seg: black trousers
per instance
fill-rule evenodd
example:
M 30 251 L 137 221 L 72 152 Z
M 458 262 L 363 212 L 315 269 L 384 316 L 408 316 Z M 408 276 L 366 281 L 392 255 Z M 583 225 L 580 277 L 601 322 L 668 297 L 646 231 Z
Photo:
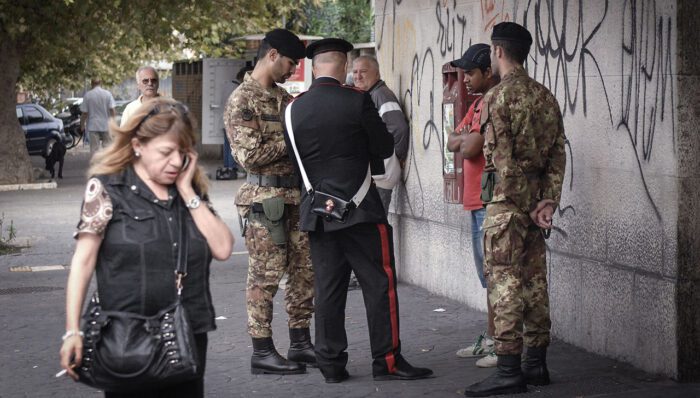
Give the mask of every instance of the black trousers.
M 131 393 L 125 393 L 105 392 L 105 398 L 204 398 L 204 372 L 205 372 L 208 337 L 207 333 L 194 334 L 198 358 L 198 377 L 192 380 L 170 386 L 161 390 L 153 391 L 146 391 Z
M 355 273 L 361 286 L 366 310 L 373 363 L 373 372 L 393 370 L 400 351 L 399 326 L 399 310 L 396 286 L 396 274 L 394 260 L 392 229 L 388 224 L 376 224 L 362 223 L 334 232 L 315 231 L 309 233 L 312 259 L 315 275 L 315 350 L 320 369 L 326 375 L 338 374 L 347 365 L 347 337 L 345 329 L 345 311 L 349 279 L 351 270 Z

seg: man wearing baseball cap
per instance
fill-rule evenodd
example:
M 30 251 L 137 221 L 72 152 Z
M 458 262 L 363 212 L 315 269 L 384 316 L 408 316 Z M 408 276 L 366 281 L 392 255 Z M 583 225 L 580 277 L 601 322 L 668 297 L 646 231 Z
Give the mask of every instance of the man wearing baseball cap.
M 552 216 L 559 203 L 566 163 L 564 127 L 559 105 L 555 97 L 547 88 L 528 76 L 523 66 L 532 44 L 532 35 L 522 26 L 508 21 L 495 25 L 492 34 L 491 66 L 494 74 L 501 77 L 501 83 L 486 94 L 481 119 L 481 129 L 484 133 L 485 180 L 492 179 L 494 188 L 487 203 L 484 230 L 485 269 L 489 302 L 493 305 L 495 350 L 497 355 L 497 371 L 483 381 L 467 386 L 465 396 L 478 397 L 527 392 L 526 384 L 545 385 L 550 383 L 545 354 L 550 341 L 550 327 L 545 238 L 552 226 Z M 525 360 L 520 360 L 524 345 L 527 349 Z
M 274 29 L 266 34 L 260 45 L 257 62 L 253 71 L 246 74 L 243 81 L 229 98 L 224 115 L 226 130 L 235 160 L 248 171 L 247 180 L 238 190 L 235 200 L 240 217 L 245 218 L 244 236 L 249 255 L 249 263 L 246 290 L 247 328 L 253 344 L 251 363 L 251 373 L 289 374 L 304 373 L 306 365 L 314 366 L 316 362 L 309 331 L 309 327 L 313 312 L 313 275 L 307 233 L 299 231 L 299 178 L 287 154 L 280 113 L 292 99 L 291 95 L 276 84 L 286 81 L 294 72 L 299 59 L 304 57 L 305 47 L 297 36 L 285 29 Z M 286 359 L 277 352 L 272 339 L 273 300 L 285 272 L 288 276 L 285 291 L 286 308 L 289 318 L 290 348 Z
M 472 249 L 474 262 L 479 280 L 483 289 L 487 287 L 483 269 L 483 231 L 482 226 L 486 211 L 481 198 L 481 183 L 485 160 L 482 149 L 484 140 L 480 127 L 480 118 L 484 97 L 480 97 L 471 104 L 465 117 L 454 131 L 448 136 L 447 149 L 454 152 L 459 151 L 463 154 L 463 172 L 464 178 L 463 205 L 464 209 L 470 212 L 472 229 Z M 452 66 L 464 69 L 464 82 L 470 94 L 484 94 L 497 84 L 499 79 L 493 75 L 491 68 L 490 45 L 480 43 L 470 46 L 461 58 L 451 62 Z M 479 367 L 496 367 L 496 356 L 494 351 L 493 332 L 493 315 L 490 304 L 487 299 L 488 317 L 488 330 L 476 338 L 472 344 L 457 351 L 457 356 L 466 358 L 475 357 L 482 357 L 475 363 Z

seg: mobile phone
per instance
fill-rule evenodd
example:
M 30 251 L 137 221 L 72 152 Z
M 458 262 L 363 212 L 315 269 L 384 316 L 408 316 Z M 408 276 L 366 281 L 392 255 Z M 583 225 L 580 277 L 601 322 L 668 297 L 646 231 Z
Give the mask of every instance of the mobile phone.
M 190 160 L 188 155 L 186 153 L 183 158 L 183 162 L 182 167 L 181 169 L 183 170 L 187 169 Z

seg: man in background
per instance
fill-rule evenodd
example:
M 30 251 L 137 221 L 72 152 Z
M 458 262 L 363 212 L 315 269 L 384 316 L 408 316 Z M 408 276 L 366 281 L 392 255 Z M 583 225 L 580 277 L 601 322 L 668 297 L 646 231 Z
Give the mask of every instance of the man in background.
M 159 85 L 159 77 L 156 69 L 151 66 L 141 66 L 136 72 L 136 79 L 137 85 L 140 95 L 137 99 L 129 103 L 125 108 L 122 115 L 120 126 L 124 126 L 131 117 L 140 106 L 144 102 L 157 97 L 161 95 L 158 93 Z
M 81 130 L 85 133 L 87 131 L 91 154 L 95 152 L 102 147 L 106 147 L 111 141 L 111 137 L 109 134 L 109 122 L 110 118 L 115 116 L 115 102 L 111 93 L 101 87 L 101 81 L 98 77 L 91 80 L 92 88 L 84 95 L 83 100 L 80 106 L 81 113 Z
M 387 129 L 394 139 L 394 152 L 396 159 L 389 158 L 385 160 L 385 178 L 375 178 L 379 194 L 387 216 L 392 196 L 393 187 L 401 174 L 401 165 L 405 163 L 408 154 L 410 130 L 404 114 L 395 95 L 380 77 L 379 64 L 375 57 L 367 56 L 359 56 L 354 60 L 352 73 L 354 86 L 369 93 L 380 116 L 386 125 Z M 387 180 L 399 176 L 391 181 Z
M 486 212 L 481 196 L 481 184 L 485 161 L 482 150 L 484 139 L 480 127 L 480 117 L 483 104 L 482 97 L 478 97 L 470 106 L 464 118 L 455 130 L 448 136 L 447 149 L 454 152 L 459 151 L 463 156 L 464 189 L 462 202 L 464 210 L 469 211 L 471 218 L 472 251 L 477 275 L 482 286 L 485 290 L 487 286 L 483 268 L 484 255 L 483 246 L 483 222 Z M 490 48 L 487 44 L 480 43 L 470 46 L 461 58 L 451 62 L 452 66 L 464 69 L 464 82 L 470 94 L 484 94 L 498 83 L 498 78 L 494 76 L 491 69 Z M 492 309 L 487 296 L 487 332 L 479 335 L 472 345 L 457 351 L 457 356 L 466 358 L 475 357 L 482 357 L 475 363 L 479 367 L 495 367 L 497 358 L 494 349 L 493 335 L 494 330 Z

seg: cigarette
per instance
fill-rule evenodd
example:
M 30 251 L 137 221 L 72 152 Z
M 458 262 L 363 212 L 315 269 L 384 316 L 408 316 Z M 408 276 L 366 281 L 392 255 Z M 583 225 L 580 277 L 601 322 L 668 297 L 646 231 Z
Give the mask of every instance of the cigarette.
M 68 370 L 64 369 L 55 374 L 55 377 L 58 378 L 66 374 Z

